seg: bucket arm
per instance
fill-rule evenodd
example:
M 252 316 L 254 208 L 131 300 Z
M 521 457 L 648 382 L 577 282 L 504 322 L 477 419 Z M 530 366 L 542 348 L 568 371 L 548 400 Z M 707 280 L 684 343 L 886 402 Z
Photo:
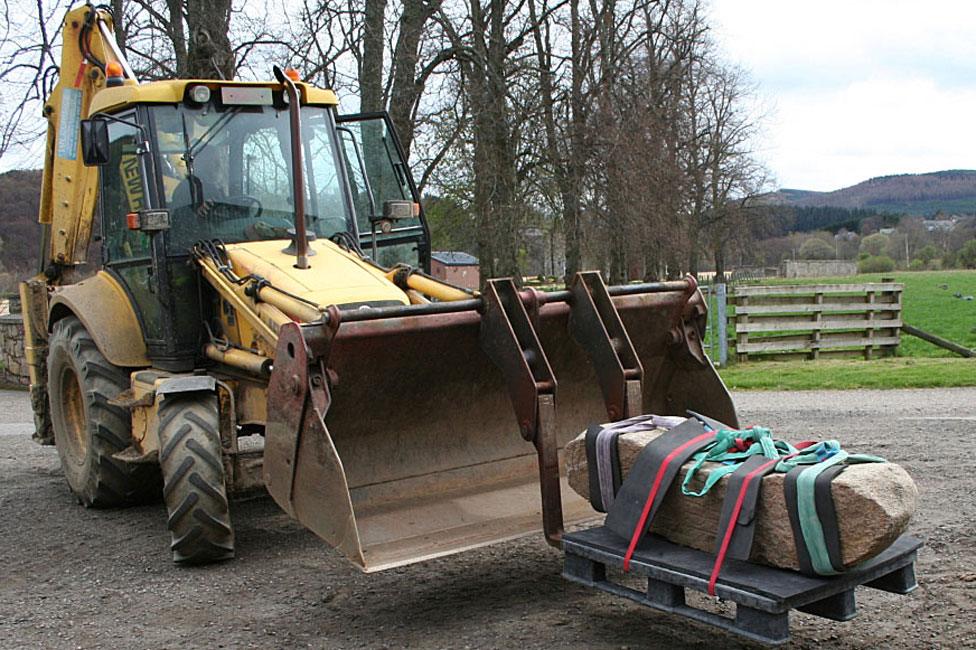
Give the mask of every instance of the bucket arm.
M 43 225 L 37 275 L 20 284 L 20 290 L 25 317 L 25 353 L 30 379 L 30 390 L 36 425 L 35 438 L 44 444 L 53 444 L 48 406 L 46 361 L 49 300 L 49 285 L 72 282 L 72 269 L 86 261 L 97 197 L 98 168 L 86 166 L 83 160 L 80 133 L 82 119 L 88 117 L 93 96 L 107 85 L 106 68 L 112 62 L 121 68 L 125 85 L 138 83 L 114 40 L 114 24 L 110 12 L 87 3 L 70 10 L 66 15 L 61 33 L 62 49 L 58 80 L 44 104 L 43 113 L 48 122 L 38 220 Z
M 46 270 L 53 266 L 54 276 L 61 270 L 84 262 L 90 237 L 97 192 L 98 167 L 86 167 L 81 155 L 80 120 L 87 118 L 93 96 L 106 85 L 106 66 L 113 62 L 121 66 L 125 79 L 123 83 L 133 84 L 137 83 L 114 38 L 113 16 L 105 9 L 86 4 L 69 11 L 65 17 L 62 33 L 63 42 L 59 79 L 43 108 L 48 125 L 39 215 L 39 222 L 44 225 L 44 238 L 41 263 Z

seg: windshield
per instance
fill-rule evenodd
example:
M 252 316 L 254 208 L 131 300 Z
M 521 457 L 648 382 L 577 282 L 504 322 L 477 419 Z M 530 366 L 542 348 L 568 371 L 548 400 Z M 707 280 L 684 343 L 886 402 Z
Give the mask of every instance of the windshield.
M 217 239 L 233 242 L 288 238 L 287 230 L 294 227 L 294 212 L 288 111 L 270 106 L 237 106 L 221 108 L 211 105 L 195 108 L 178 105 L 152 107 L 162 183 L 163 199 L 171 214 L 170 247 L 188 249 L 199 239 Z M 308 227 L 320 237 L 329 237 L 338 232 L 355 230 L 346 206 L 334 147 L 332 117 L 327 108 L 306 106 L 301 109 L 306 188 L 306 215 Z

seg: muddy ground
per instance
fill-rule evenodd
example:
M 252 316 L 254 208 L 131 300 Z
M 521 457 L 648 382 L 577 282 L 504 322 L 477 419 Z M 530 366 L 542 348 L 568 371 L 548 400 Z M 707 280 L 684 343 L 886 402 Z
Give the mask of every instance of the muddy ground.
M 725 634 L 570 584 L 560 577 L 560 556 L 535 537 L 371 576 L 362 575 L 285 516 L 268 498 L 233 504 L 232 513 L 237 533 L 238 558 L 232 563 L 190 570 L 171 565 L 162 504 L 124 511 L 89 511 L 78 506 L 62 477 L 55 449 L 31 443 L 28 402 L 24 393 L 0 392 L 0 648 L 190 647 L 445 648 L 689 648 L 750 647 Z M 735 396 L 745 422 L 769 425 L 787 438 L 838 437 L 851 449 L 875 452 L 903 465 L 919 483 L 922 505 L 910 531 L 926 541 L 918 563 L 919 589 L 905 598 L 864 588 L 858 590 L 859 616 L 851 622 L 836 623 L 804 614 L 793 614 L 793 647 L 887 648 L 976 647 L 976 390 L 970 389 L 772 393 L 742 393 Z

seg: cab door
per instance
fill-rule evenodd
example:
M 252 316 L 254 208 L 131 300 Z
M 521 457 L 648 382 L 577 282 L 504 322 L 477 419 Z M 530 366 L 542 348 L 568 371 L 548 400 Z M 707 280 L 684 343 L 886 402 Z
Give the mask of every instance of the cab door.
M 118 278 L 129 294 L 135 306 L 147 344 L 160 343 L 163 337 L 160 315 L 161 309 L 158 299 L 158 290 L 152 262 L 152 244 L 149 234 L 139 230 L 130 230 L 127 226 L 126 215 L 149 207 L 148 188 L 139 151 L 142 140 L 140 130 L 131 125 L 112 120 L 108 124 L 111 160 L 100 169 L 100 197 L 103 263 L 106 269 Z M 136 120 L 135 111 L 114 116 L 131 124 Z
M 157 206 L 151 174 L 153 169 L 142 149 L 146 144 L 146 138 L 137 126 L 142 116 L 138 110 L 112 116 L 108 122 L 110 161 L 100 169 L 100 202 L 103 267 L 118 279 L 129 295 L 141 325 L 150 359 L 156 367 L 176 371 L 192 369 L 195 356 L 196 332 L 190 332 L 179 335 L 176 324 L 178 306 L 174 305 L 170 274 L 171 265 L 166 258 L 166 231 L 148 232 L 128 228 L 127 214 Z M 196 312 L 196 294 L 194 285 L 190 311 Z M 184 339 L 193 338 L 193 345 Z
M 345 158 L 344 162 L 353 188 L 353 199 L 361 248 L 369 252 L 372 245 L 372 218 L 383 217 L 383 202 L 391 200 L 410 200 L 421 206 L 415 218 L 398 220 L 390 232 L 377 234 L 378 262 L 386 267 L 400 262 L 418 266 L 428 272 L 430 268 L 430 243 L 429 233 L 420 198 L 398 138 L 389 116 L 386 112 L 337 116 L 337 123 L 340 148 Z

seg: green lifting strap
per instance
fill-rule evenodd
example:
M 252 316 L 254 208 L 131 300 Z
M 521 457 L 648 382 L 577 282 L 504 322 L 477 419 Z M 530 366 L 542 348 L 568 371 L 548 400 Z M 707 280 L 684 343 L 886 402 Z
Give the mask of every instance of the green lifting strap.
M 820 575 L 835 575 L 836 573 L 830 561 L 825 541 L 823 526 L 816 509 L 814 486 L 816 479 L 823 471 L 832 466 L 843 462 L 848 456 L 847 452 L 840 449 L 825 461 L 814 464 L 800 474 L 797 480 L 797 508 L 801 527 L 814 572 Z
M 785 441 L 773 439 L 771 429 L 755 426 L 747 429 L 720 429 L 715 432 L 714 439 L 692 457 L 693 463 L 682 481 L 682 493 L 688 496 L 703 497 L 724 477 L 732 473 L 752 456 L 762 456 L 770 459 L 783 458 L 775 467 L 776 472 L 786 473 L 799 466 L 810 466 L 798 474 L 796 486 L 795 506 L 803 542 L 808 550 L 813 571 L 820 575 L 833 575 L 840 572 L 831 562 L 823 524 L 820 517 L 826 514 L 818 512 L 816 501 L 816 478 L 830 468 L 842 464 L 869 462 L 885 462 L 883 458 L 864 454 L 850 454 L 842 449 L 837 440 L 822 441 L 799 450 Z M 700 490 L 695 491 L 688 487 L 705 462 L 716 462 L 724 464 L 712 470 Z
M 810 448 L 810 453 L 804 453 L 794 458 L 780 463 L 791 468 L 803 464 L 811 464 L 809 468 L 800 473 L 796 482 L 796 506 L 803 537 L 809 553 L 813 571 L 819 575 L 834 575 L 839 573 L 832 565 L 826 543 L 823 525 L 817 509 L 815 487 L 817 477 L 830 467 L 843 463 L 885 462 L 883 458 L 864 454 L 849 454 L 841 448 L 838 441 L 824 441 Z
M 753 456 L 759 455 L 772 459 L 795 453 L 797 450 L 784 441 L 773 440 L 771 429 L 755 426 L 744 430 L 722 429 L 715 432 L 715 440 L 704 449 L 693 456 L 694 463 L 686 474 L 682 483 L 682 493 L 688 496 L 701 497 L 708 493 L 715 484 L 727 475 L 732 473 L 745 461 Z M 697 492 L 690 489 L 689 485 L 705 462 L 718 462 L 726 464 L 712 470 L 706 479 L 702 488 Z M 752 443 L 744 450 L 740 450 L 736 440 L 741 440 L 743 444 Z M 734 448 L 738 451 L 728 451 Z

